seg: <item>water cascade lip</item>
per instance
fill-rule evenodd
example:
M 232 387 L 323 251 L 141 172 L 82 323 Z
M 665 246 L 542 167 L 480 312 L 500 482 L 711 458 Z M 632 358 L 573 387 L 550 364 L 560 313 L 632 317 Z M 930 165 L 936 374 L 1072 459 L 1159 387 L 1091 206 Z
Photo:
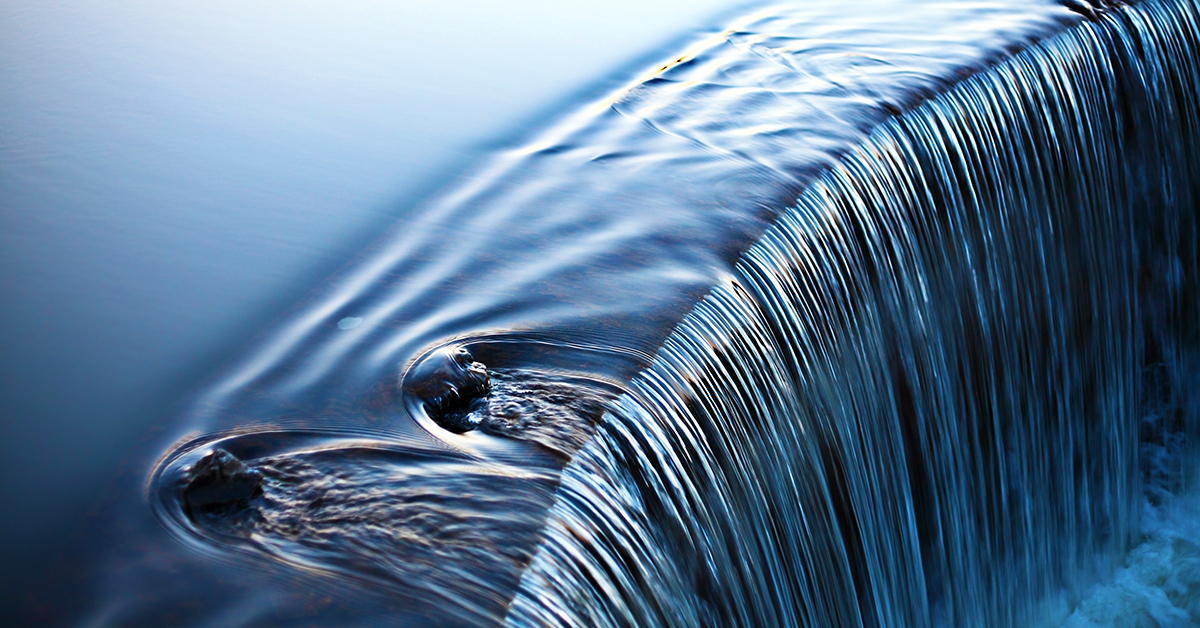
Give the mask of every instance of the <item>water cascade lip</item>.
M 1068 421 L 1018 375 L 1034 363 L 1068 391 L 1062 406 L 1108 418 L 1127 409 L 1136 395 L 1116 372 L 1137 362 L 1137 335 L 1099 333 L 1107 319 L 1139 316 L 1117 296 L 1132 283 L 1135 246 L 1111 246 L 1129 223 L 1097 198 L 1128 198 L 1136 187 L 1092 190 L 1072 175 L 1116 171 L 1118 143 L 1071 135 L 1088 127 L 1092 95 L 1129 87 L 1122 71 L 1179 77 L 1121 48 L 1109 53 L 1094 41 L 1121 41 L 1122 29 L 1145 29 L 1140 6 L 1096 13 L 1085 25 L 1078 8 L 1047 1 L 870 0 L 852 16 L 837 2 L 770 4 L 696 39 L 696 44 L 470 174 L 372 247 L 219 376 L 163 433 L 147 495 L 153 520 L 140 511 L 113 515 L 122 538 L 97 559 L 104 622 L 160 623 L 194 600 L 222 600 L 199 624 L 235 608 L 252 625 L 303 607 L 303 620 L 334 625 L 372 624 L 382 617 L 415 624 L 748 625 L 930 625 L 962 615 L 971 598 L 1025 613 L 975 568 L 1034 560 L 1028 534 L 1048 527 L 1021 499 L 1036 483 L 1071 492 L 1057 461 L 1080 459 L 1078 475 L 1112 515 L 1107 530 L 1070 547 L 1110 550 L 1124 542 L 1132 487 L 1100 472 L 1136 461 L 1120 439 Z M 262 477 L 260 491 L 186 512 L 189 472 L 220 449 Z M 1053 415 L 1042 457 L 1013 448 L 1001 409 Z M 1157 133 L 1166 114 L 1116 108 L 1100 116 L 1137 150 L 1151 146 L 1127 115 Z M 1080 500 L 1045 512 L 1081 530 L 1102 518 Z M 943 555 L 935 540 L 961 533 L 993 554 Z M 1065 198 L 1097 214 L 1095 233 L 1065 209 Z M 1066 251 L 1112 267 L 1095 282 Z M 965 507 L 975 480 L 991 491 L 977 512 Z M 1111 457 L 1079 455 L 1080 438 L 1102 444 Z M 1023 522 L 1003 531 L 985 529 L 1002 511 Z M 962 574 L 973 590 L 948 592 L 935 585 Z M 964 428 L 948 418 L 956 412 L 995 420 Z M 1057 572 L 1034 574 L 1028 593 L 1062 579 Z
M 1064 619 L 1092 579 L 1112 572 L 1137 534 L 1143 470 L 1138 447 L 1184 441 L 1193 457 L 1200 424 L 1192 388 L 1197 372 L 1198 256 L 1195 217 L 1200 195 L 1200 14 L 1194 2 L 1150 1 L 1113 10 L 1037 44 L 878 128 L 807 189 L 672 333 L 651 364 L 611 406 L 592 441 L 566 466 L 544 539 L 506 618 L 509 625 L 589 625 L 1004 626 L 1055 625 Z M 1155 616 L 1163 621 L 1200 621 L 1199 610 L 1172 584 L 1182 606 Z M 1178 484 L 1186 477 L 1176 472 L 1148 483 Z
M 367 389 L 423 350 L 458 336 L 507 331 L 538 332 L 568 343 L 579 339 L 653 354 L 669 332 L 804 187 L 879 124 L 1027 44 L 1075 23 L 1080 16 L 1055 3 L 1039 0 L 965 5 L 948 1 L 872 0 L 850 15 L 835 3 L 768 4 L 696 38 L 695 43 L 665 63 L 652 64 L 626 85 L 571 114 L 523 144 L 499 154 L 430 201 L 277 328 L 205 392 L 188 428 L 212 431 L 227 417 L 244 416 L 239 404 L 320 405 L 328 389 Z M 629 380 L 639 369 L 618 365 L 603 373 Z M 367 319 L 372 324 L 342 331 L 341 321 Z

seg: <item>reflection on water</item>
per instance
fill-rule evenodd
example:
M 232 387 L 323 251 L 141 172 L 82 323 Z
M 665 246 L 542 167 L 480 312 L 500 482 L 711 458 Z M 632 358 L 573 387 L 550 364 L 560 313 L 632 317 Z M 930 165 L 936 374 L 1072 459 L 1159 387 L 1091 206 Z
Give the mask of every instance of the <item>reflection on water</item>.
M 883 124 L 1048 35 L 1075 24 L 1087 10 L 1044 1 L 873 0 L 848 8 L 837 2 L 765 5 L 712 28 L 644 68 L 637 78 L 582 105 L 515 148 L 503 151 L 407 216 L 301 307 L 272 327 L 160 431 L 79 546 L 81 568 L 60 580 L 63 593 L 49 615 L 106 624 L 367 625 L 383 621 L 463 626 L 586 617 L 596 607 L 616 618 L 710 619 L 792 617 L 773 605 L 768 583 L 745 576 L 734 560 L 717 574 L 708 547 L 751 548 L 766 558 L 744 569 L 772 572 L 771 547 L 788 542 L 791 528 L 760 536 L 707 511 L 723 503 L 748 504 L 732 515 L 751 515 L 781 483 L 808 492 L 806 466 L 771 468 L 743 486 L 695 479 L 736 476 L 775 444 L 741 450 L 759 424 L 800 413 L 771 413 L 767 372 L 743 368 L 768 354 L 779 333 L 751 337 L 732 354 L 721 352 L 740 312 L 736 262 L 799 197 L 815 204 L 809 185 Z M 756 398 L 733 434 L 710 432 L 676 443 L 654 421 L 723 407 L 724 396 L 704 396 L 712 382 Z M 715 353 L 693 373 L 686 364 L 655 380 L 672 356 L 657 352 L 667 338 L 700 329 L 694 351 Z M 830 264 L 827 293 L 779 292 L 780 306 L 837 296 L 859 277 Z M 571 459 L 580 450 L 628 482 L 592 483 Z M 632 410 L 616 420 L 605 410 L 632 404 L 628 382 L 642 372 L 636 399 L 658 413 L 642 422 Z M 622 569 L 661 548 L 659 567 L 679 582 L 644 580 L 645 570 Z M 607 604 L 572 606 L 571 584 L 585 583 Z M 717 601 L 744 589 L 750 605 L 722 615 Z M 696 534 L 680 540 L 654 526 L 675 521 Z M 682 333 L 675 327 L 714 286 L 722 286 L 691 317 Z M 709 460 L 700 444 L 720 441 L 729 449 Z M 845 243 L 833 237 L 821 250 L 835 256 Z M 817 470 L 853 481 L 856 469 Z M 553 542 L 540 545 L 553 507 Z M 508 615 L 519 585 L 522 607 Z M 833 305 L 803 319 L 839 313 Z M 821 455 L 843 450 L 832 438 Z M 1113 351 L 1115 370 L 1129 354 Z
M 370 434 L 304 429 L 246 433 L 188 443 L 167 462 L 153 482 L 159 492 L 152 501 L 163 521 L 185 545 L 206 541 L 226 551 L 256 550 L 293 566 L 359 581 L 405 603 L 406 611 L 437 616 L 439 625 L 477 625 L 504 614 L 512 591 L 532 556 L 557 484 L 557 470 L 590 436 L 604 406 L 613 396 L 601 382 L 574 381 L 561 375 L 520 369 L 495 370 L 487 402 L 477 409 L 480 435 L 470 436 L 443 433 L 444 443 L 415 437 L 369 438 Z M 232 476 L 218 481 L 233 488 L 214 499 L 211 480 L 196 490 L 198 468 L 214 450 L 254 480 L 240 486 Z M 533 443 L 535 448 L 505 448 L 504 438 Z M 196 491 L 205 491 L 205 501 L 193 499 Z
M 1052 3 L 880 2 L 849 15 L 838 3 L 778 5 L 757 9 L 701 35 L 648 67 L 634 81 L 585 105 L 514 149 L 503 152 L 408 217 L 303 307 L 270 330 L 162 433 L 146 495 L 157 517 L 131 503 L 115 503 L 98 526 L 124 540 L 103 549 L 76 581 L 87 594 L 78 613 L 103 622 L 150 624 L 177 619 L 184 608 L 195 623 L 225 622 L 233 612 L 243 624 L 303 622 L 349 625 L 386 617 L 469 625 L 502 620 L 524 565 L 531 559 L 564 462 L 591 434 L 601 406 L 643 368 L 676 322 L 710 289 L 808 182 L 879 123 L 1032 41 L 1078 20 L 1078 15 Z M 442 387 L 474 391 L 452 404 L 460 422 L 447 431 L 439 392 L 405 384 L 431 351 L 462 346 L 488 371 L 491 386 Z M 199 459 L 220 447 L 262 476 L 260 493 L 197 510 L 184 507 L 187 483 Z M 467 371 L 431 369 L 453 379 Z
M 478 0 L 435 3 L 353 0 L 338 3 L 251 1 L 16 2 L 0 3 L 0 296 L 0 474 L 22 479 L 0 485 L 0 499 L 21 513 L 0 520 L 0 590 L 12 591 L 59 548 L 70 524 L 78 526 L 121 460 L 139 470 L 147 464 L 144 453 L 127 458 L 149 429 L 161 429 L 182 398 L 242 346 L 396 219 L 488 150 L 482 143 L 509 141 L 563 109 L 564 100 L 627 74 L 629 61 L 667 44 L 727 6 L 720 0 L 648 3 L 631 0 L 579 0 L 568 5 L 540 0 L 503 4 Z
M 1051 625 L 1064 618 L 1091 580 L 1109 576 L 1138 535 L 1143 470 L 1163 444 L 1181 440 L 1194 454 L 1200 431 L 1195 392 L 1200 282 L 1196 213 L 1200 206 L 1200 7 L 1189 0 L 1152 0 L 1114 8 L 1038 43 L 877 128 L 808 188 L 677 327 L 564 470 L 542 541 L 506 617 L 509 626 L 940 626 L 994 628 Z M 1195 626 L 1192 575 L 1182 574 L 1163 591 L 1181 602 L 1162 622 L 1120 625 Z M 1178 486 L 1190 466 L 1171 454 L 1167 484 Z M 1190 548 L 1182 545 L 1174 569 L 1191 570 Z
M 162 503 L 171 504 L 163 515 L 185 544 L 210 543 L 227 552 L 257 552 L 275 557 L 285 565 L 350 580 L 404 602 L 408 611 L 442 615 L 445 624 L 477 625 L 488 615 L 502 613 L 521 570 L 529 563 L 556 485 L 556 466 L 551 460 L 531 461 L 518 466 L 431 448 L 425 443 L 359 441 L 333 433 L 293 431 L 286 433 L 261 433 L 205 444 L 174 461 L 169 473 L 196 463 L 199 453 L 214 444 L 239 452 L 262 477 L 261 494 L 240 502 L 178 509 L 179 482 L 161 479 Z M 474 600 L 467 612 L 460 611 L 462 597 Z

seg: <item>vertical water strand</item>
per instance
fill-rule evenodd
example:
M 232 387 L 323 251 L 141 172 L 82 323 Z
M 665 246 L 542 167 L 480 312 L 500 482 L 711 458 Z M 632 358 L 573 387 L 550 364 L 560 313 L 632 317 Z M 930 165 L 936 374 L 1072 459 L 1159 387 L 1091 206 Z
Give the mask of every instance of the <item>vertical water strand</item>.
M 1146 331 L 1148 408 L 1142 427 L 1143 455 L 1155 460 L 1143 466 L 1150 484 L 1147 490 L 1152 500 L 1160 499 L 1159 491 L 1182 488 L 1187 481 L 1197 450 L 1197 438 L 1180 440 L 1180 435 L 1195 435 L 1200 429 L 1195 390 L 1200 364 L 1196 354 L 1199 312 L 1197 286 L 1197 232 L 1193 216 L 1200 198 L 1200 146 L 1171 137 L 1160 138 L 1159 148 L 1171 163 L 1190 165 L 1191 170 L 1176 178 L 1157 177 L 1152 164 L 1142 164 L 1141 177 L 1147 186 L 1161 185 L 1162 201 L 1154 214 L 1158 218 L 1139 233 L 1139 247 L 1154 252 L 1143 261 L 1141 295 L 1145 313 L 1143 321 Z M 1181 137 L 1197 137 L 1200 120 L 1200 104 L 1193 95 L 1200 78 L 1196 61 L 1197 39 L 1200 35 L 1200 19 L 1194 2 L 1191 11 L 1133 14 L 1127 18 L 1137 26 L 1142 38 L 1135 42 L 1138 52 L 1148 49 L 1161 51 L 1160 55 L 1146 55 L 1149 76 L 1155 79 L 1142 81 L 1145 89 L 1152 95 L 1156 108 L 1153 114 L 1170 120 L 1182 130 Z M 1142 202 L 1149 206 L 1154 196 Z
M 1143 368 L 1161 362 L 1172 372 L 1171 394 L 1182 397 L 1196 325 L 1196 205 L 1200 155 L 1197 5 L 1189 0 L 1147 0 L 1069 30 L 960 83 L 955 89 L 882 126 L 809 189 L 671 335 L 651 366 L 610 409 L 596 436 L 566 469 L 539 553 L 526 572 L 508 618 L 513 625 L 1023 626 L 1061 618 L 1085 585 L 1113 568 L 1137 531 Z M 1165 429 L 1195 431 L 1186 413 Z

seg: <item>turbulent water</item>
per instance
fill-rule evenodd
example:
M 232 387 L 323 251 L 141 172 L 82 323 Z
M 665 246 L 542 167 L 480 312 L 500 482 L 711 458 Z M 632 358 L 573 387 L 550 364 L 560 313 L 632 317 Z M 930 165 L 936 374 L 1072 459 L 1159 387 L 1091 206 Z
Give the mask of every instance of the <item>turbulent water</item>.
M 321 625 L 838 626 L 1015 626 L 1062 621 L 1139 539 L 1144 495 L 1170 494 L 1187 482 L 1181 466 L 1197 428 L 1189 394 L 1197 309 L 1195 208 L 1200 196 L 1200 10 L 1192 0 L 1148 0 L 1135 6 L 879 0 L 848 8 L 839 3 L 766 6 L 699 38 L 685 51 L 480 169 L 384 239 L 218 378 L 151 447 L 156 458 L 136 497 L 143 509 L 112 505 L 94 567 L 72 576 L 89 595 L 73 612 L 89 625 Z M 1195 605 L 1169 617 L 1200 623 Z
M 1044 601 L 1076 594 L 1081 584 L 1118 562 L 1138 529 L 1140 376 L 1147 359 L 1181 368 L 1177 335 L 1194 336 L 1196 262 L 1193 217 L 1199 182 L 1196 5 L 1148 3 L 1069 30 L 882 127 L 811 188 L 689 316 L 606 416 L 598 434 L 566 470 L 544 542 L 512 609 L 511 623 L 590 625 L 1018 626 L 1045 619 Z

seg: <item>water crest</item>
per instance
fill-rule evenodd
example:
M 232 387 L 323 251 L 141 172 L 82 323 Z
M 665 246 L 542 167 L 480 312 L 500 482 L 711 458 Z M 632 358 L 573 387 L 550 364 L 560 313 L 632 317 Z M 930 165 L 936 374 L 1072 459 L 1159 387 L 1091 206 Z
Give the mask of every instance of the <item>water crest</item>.
M 1186 397 L 1187 351 L 1196 334 L 1196 202 L 1200 197 L 1197 8 L 1193 3 L 1149 2 L 1103 15 L 1041 43 L 880 128 L 808 190 L 670 336 L 652 365 L 609 410 L 593 439 L 566 469 L 544 541 L 508 616 L 513 625 L 675 626 L 696 625 L 893 626 L 1020 626 L 1054 619 L 1096 577 L 1115 567 L 1137 532 L 1141 494 L 1138 439 L 1195 432 L 1194 413 L 1181 412 L 1141 434 L 1139 420 L 1158 400 L 1142 388 L 1144 369 L 1170 371 L 1167 396 Z
M 1200 12 L 1191 0 L 1153 0 L 1119 8 L 1079 3 L 877 0 L 848 17 L 841 3 L 767 6 L 695 40 L 689 48 L 490 162 L 388 235 L 218 378 L 161 438 L 145 493 L 154 516 L 122 511 L 113 527 L 130 540 L 102 551 L 91 618 L 99 623 L 163 623 L 190 608 L 197 623 L 256 625 L 401 623 L 626 626 L 1016 626 L 1062 615 L 1090 582 L 1110 571 L 1136 536 L 1144 484 L 1170 492 L 1184 478 L 1168 464 L 1146 469 L 1149 458 L 1176 459 L 1196 427 L 1187 390 L 1197 309 L 1195 207 L 1200 195 Z

